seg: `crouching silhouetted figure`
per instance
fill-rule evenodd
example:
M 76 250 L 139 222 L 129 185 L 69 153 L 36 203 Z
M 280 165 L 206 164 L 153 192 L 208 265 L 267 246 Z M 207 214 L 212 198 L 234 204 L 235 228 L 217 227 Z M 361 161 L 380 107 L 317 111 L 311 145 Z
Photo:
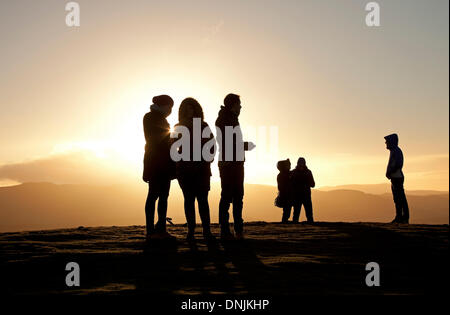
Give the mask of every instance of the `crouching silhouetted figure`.
M 386 142 L 386 148 L 390 151 L 390 155 L 386 173 L 386 177 L 391 181 L 391 187 L 394 201 L 396 209 L 396 215 L 392 223 L 402 223 L 409 224 L 409 209 L 407 200 L 404 189 L 404 175 L 402 171 L 404 160 L 402 151 L 398 145 L 399 140 L 397 134 L 392 134 L 385 137 Z
M 279 207 L 283 209 L 282 219 L 282 223 L 288 223 L 291 211 L 292 205 L 292 187 L 290 178 L 291 174 L 290 170 L 291 168 L 291 164 L 289 159 L 285 160 L 277 162 L 277 167 L 280 172 L 277 177 L 278 195 L 275 201 L 275 206 Z
M 299 222 L 300 214 L 302 205 L 304 206 L 307 220 L 308 223 L 314 223 L 313 215 L 313 211 L 311 195 L 311 188 L 315 187 L 314 179 L 311 171 L 307 168 L 305 159 L 301 157 L 298 160 L 296 168 L 291 172 L 292 195 L 294 210 L 293 218 L 293 222 L 295 223 Z
M 187 240 L 191 242 L 195 240 L 196 216 L 195 211 L 195 200 L 197 199 L 199 212 L 202 223 L 204 238 L 208 241 L 213 241 L 214 237 L 210 230 L 210 210 L 208 200 L 208 194 L 210 190 L 210 184 L 211 170 L 210 165 L 213 159 L 215 151 L 215 146 L 204 147 L 211 144 L 215 145 L 214 137 L 208 125 L 204 120 L 204 116 L 202 108 L 198 101 L 192 98 L 187 98 L 182 101 L 179 110 L 179 122 L 175 127 L 175 133 L 181 127 L 185 127 L 189 131 L 188 135 L 182 135 L 190 137 L 187 143 L 189 147 L 184 147 L 184 144 L 178 147 L 178 152 L 182 154 L 183 150 L 188 150 L 187 159 L 176 162 L 176 171 L 178 180 L 184 196 L 184 205 L 186 218 L 188 229 Z M 198 148 L 194 144 L 195 127 L 198 128 L 199 135 L 209 135 L 209 137 L 201 137 Z M 209 150 L 209 157 L 207 158 L 202 154 L 203 150 Z M 197 154 L 200 158 L 194 159 Z M 199 150 L 199 152 L 194 152 L 194 150 Z M 178 133 L 177 137 L 181 139 Z

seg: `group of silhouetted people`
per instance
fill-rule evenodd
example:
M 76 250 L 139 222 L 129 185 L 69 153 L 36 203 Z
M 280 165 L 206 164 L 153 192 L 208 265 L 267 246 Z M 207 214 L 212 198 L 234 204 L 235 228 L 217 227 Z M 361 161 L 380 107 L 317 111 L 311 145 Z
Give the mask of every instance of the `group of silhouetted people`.
M 171 147 L 176 144 L 179 135 L 170 136 L 170 126 L 166 118 L 171 114 L 174 103 L 172 98 L 167 95 L 161 95 L 153 98 L 153 103 L 150 108 L 150 112 L 145 115 L 143 122 L 146 141 L 144 164 L 143 180 L 148 183 L 148 194 L 145 207 L 147 234 L 147 239 L 169 239 L 174 238 L 166 230 L 167 202 L 169 194 L 171 180 L 177 179 L 182 190 L 184 198 L 184 206 L 188 230 L 187 239 L 191 241 L 195 240 L 195 230 L 196 224 L 195 203 L 196 199 L 203 229 L 203 235 L 206 240 L 211 241 L 215 239 L 210 230 L 210 211 L 208 196 L 210 188 L 211 166 L 212 159 L 206 159 L 202 153 L 199 160 L 194 158 L 195 131 L 194 126 L 195 119 L 200 120 L 200 134 L 209 133 L 210 137 L 201 137 L 199 151 L 209 150 L 211 154 L 215 154 L 215 146 L 206 146 L 214 137 L 205 121 L 202 106 L 193 98 L 185 98 L 180 105 L 178 115 L 178 123 L 174 126 L 187 128 L 190 137 L 188 147 L 175 147 L 180 154 L 184 150 L 189 150 L 188 158 L 175 162 L 171 157 Z M 220 109 L 215 125 L 221 135 L 217 140 L 219 148 L 219 169 L 221 181 L 221 196 L 219 206 L 219 221 L 221 229 L 221 236 L 222 240 L 244 239 L 242 214 L 244 190 L 244 163 L 243 152 L 251 149 L 255 145 L 243 141 L 238 118 L 240 114 L 241 104 L 240 97 L 235 94 L 228 94 L 224 100 L 224 104 Z M 233 208 L 234 234 L 230 231 L 229 218 L 229 209 L 231 204 Z M 231 127 L 234 131 L 227 140 L 227 127 Z M 155 226 L 154 221 L 157 201 L 158 220 Z
M 253 149 L 254 143 L 244 142 L 240 128 L 239 119 L 241 108 L 240 96 L 228 93 L 224 100 L 224 104 L 220 109 L 215 124 L 217 133 L 216 140 L 205 120 L 202 107 L 195 98 L 186 98 L 180 104 L 177 123 L 175 129 L 183 127 L 189 132 L 188 146 L 176 146 L 176 141 L 180 138 L 180 134 L 171 134 L 167 117 L 171 114 L 174 103 L 173 99 L 167 95 L 155 96 L 149 112 L 144 116 L 143 123 L 146 142 L 144 160 L 143 180 L 148 183 L 148 194 L 145 206 L 147 239 L 174 239 L 166 230 L 167 204 L 172 179 L 177 179 L 182 190 L 184 198 L 184 207 L 188 230 L 187 237 L 188 241 L 194 241 L 196 223 L 195 200 L 198 204 L 198 209 L 202 223 L 204 238 L 208 241 L 216 240 L 210 229 L 210 211 L 208 196 L 210 188 L 211 166 L 212 159 L 194 151 L 194 147 L 201 152 L 207 151 L 214 158 L 216 146 L 210 146 L 211 140 L 218 143 L 219 160 L 218 164 L 221 181 L 221 196 L 219 204 L 219 222 L 221 230 L 221 238 L 225 240 L 244 239 L 242 214 L 244 190 L 244 152 Z M 292 171 L 289 159 L 277 162 L 278 173 L 277 180 L 279 192 L 274 205 L 283 209 L 282 222 L 288 223 L 293 208 L 293 222 L 298 224 L 302 205 L 305 210 L 307 223 L 314 223 L 311 190 L 316 185 L 312 173 L 306 165 L 305 159 L 301 157 Z M 409 223 L 409 209 L 404 189 L 403 160 L 403 154 L 399 147 L 397 133 L 385 137 L 390 156 L 386 176 L 390 180 L 396 209 L 396 216 L 392 223 Z M 171 148 L 175 145 L 176 152 L 188 157 L 175 161 L 171 155 Z M 229 209 L 231 204 L 233 208 L 234 235 L 229 224 Z M 201 139 L 195 140 L 195 121 L 197 120 Z M 157 203 L 158 222 L 154 224 Z M 234 131 L 228 134 L 229 128 Z
M 291 164 L 289 159 L 280 161 L 276 164 L 279 171 L 277 178 L 278 189 L 279 193 L 275 201 L 275 206 L 283 209 L 282 219 L 282 223 L 288 223 L 291 213 L 292 208 L 294 208 L 292 222 L 298 224 L 302 205 L 304 205 L 307 223 L 314 223 L 311 193 L 311 188 L 315 188 L 315 182 L 311 171 L 307 168 L 305 158 L 299 157 L 295 170 L 291 170 Z M 394 219 L 391 223 L 398 223 L 409 224 L 409 209 L 404 187 L 404 175 L 402 170 L 404 161 L 402 151 L 398 145 L 399 140 L 397 134 L 392 134 L 385 137 L 386 148 L 390 151 L 390 155 L 386 173 L 386 177 L 391 181 L 391 187 L 396 210 L 396 215 Z
M 312 173 L 306 165 L 306 160 L 302 157 L 300 157 L 297 162 L 297 167 L 293 170 L 291 170 L 291 164 L 289 159 L 277 162 L 277 167 L 280 172 L 277 177 L 277 181 L 279 193 L 275 201 L 275 205 L 283 209 L 282 219 L 282 223 L 288 223 L 291 215 L 292 208 L 294 208 L 292 222 L 297 223 L 299 222 L 301 207 L 304 207 L 307 220 L 307 223 L 314 223 L 312 202 L 311 195 L 311 188 L 315 188 L 315 182 Z

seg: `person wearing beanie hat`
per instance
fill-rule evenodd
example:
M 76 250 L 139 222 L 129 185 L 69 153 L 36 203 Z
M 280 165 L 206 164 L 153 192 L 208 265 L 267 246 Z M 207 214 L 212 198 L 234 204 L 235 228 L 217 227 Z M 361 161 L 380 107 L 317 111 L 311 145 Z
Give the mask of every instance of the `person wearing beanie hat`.
M 402 170 L 404 162 L 403 151 L 398 147 L 399 140 L 398 135 L 394 133 L 384 137 L 386 145 L 386 149 L 390 151 L 390 155 L 388 165 L 387 164 L 386 176 L 391 182 L 391 188 L 395 205 L 396 211 L 396 215 L 394 219 L 391 223 L 400 223 L 409 224 L 409 208 L 406 196 L 404 189 L 404 175 Z
M 143 121 L 144 132 L 146 143 L 145 147 L 144 162 L 143 179 L 148 185 L 148 193 L 145 207 L 147 240 L 173 238 L 166 230 L 167 201 L 169 193 L 171 179 L 173 179 L 175 171 L 175 165 L 170 156 L 170 146 L 171 142 L 170 135 L 170 126 L 166 118 L 171 114 L 172 108 L 174 103 L 171 97 L 167 95 L 153 96 L 153 103 L 150 107 L 150 112 L 145 115 Z M 158 199 L 158 220 L 156 226 L 154 224 L 156 202 Z

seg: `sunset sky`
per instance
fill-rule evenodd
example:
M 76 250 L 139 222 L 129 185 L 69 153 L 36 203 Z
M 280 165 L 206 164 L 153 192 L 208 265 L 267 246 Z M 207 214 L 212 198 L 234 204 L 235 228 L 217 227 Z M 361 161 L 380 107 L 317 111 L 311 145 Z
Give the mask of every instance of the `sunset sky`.
M 276 160 L 290 157 L 294 164 L 299 156 L 304 156 L 315 177 L 318 186 L 383 183 L 388 154 L 382 137 L 393 132 L 398 132 L 405 157 L 406 189 L 449 190 L 449 0 L 430 0 L 378 1 L 381 7 L 381 27 L 370 27 L 365 25 L 365 1 L 351 0 L 267 1 L 263 0 L 215 1 L 137 1 L 92 1 L 80 0 L 81 26 L 72 28 L 65 25 L 65 1 L 31 0 L 0 1 L 0 186 L 31 181 L 46 181 L 60 183 L 114 183 L 123 178 L 140 182 L 144 143 L 142 117 L 148 111 L 153 95 L 168 94 L 175 99 L 175 108 L 169 120 L 172 125 L 177 122 L 178 106 L 183 98 L 193 96 L 203 106 L 206 120 L 212 127 L 225 94 L 232 92 L 241 95 L 242 104 L 241 125 L 245 128 L 278 127 L 278 152 L 269 155 L 260 133 L 245 138 L 256 143 L 258 150 L 247 153 L 245 182 L 276 185 Z M 213 167 L 214 180 L 218 179 L 218 169 Z

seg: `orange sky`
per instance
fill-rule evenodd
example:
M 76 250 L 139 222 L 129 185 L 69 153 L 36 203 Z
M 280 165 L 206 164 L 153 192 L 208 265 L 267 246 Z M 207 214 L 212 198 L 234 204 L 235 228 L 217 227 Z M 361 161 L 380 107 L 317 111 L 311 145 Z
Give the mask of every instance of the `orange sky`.
M 175 124 L 177 108 L 182 99 L 189 96 L 196 97 L 204 109 L 207 122 L 213 125 L 224 96 L 230 92 L 241 94 L 243 108 L 240 120 L 243 127 L 278 127 L 278 152 L 276 156 L 266 154 L 261 141 L 255 140 L 258 150 L 247 155 L 246 182 L 275 185 L 276 159 L 305 157 L 316 178 L 318 186 L 383 182 L 388 153 L 385 149 L 383 136 L 397 131 L 405 157 L 406 186 L 410 189 L 448 190 L 449 177 L 448 0 L 402 2 L 380 1 L 382 27 L 375 29 L 365 26 L 364 1 L 282 1 L 229 1 L 221 3 L 212 1 L 179 1 L 169 4 L 165 1 L 109 1 L 105 3 L 81 0 L 81 27 L 73 29 L 66 26 L 64 5 L 57 1 L 13 1 L 0 4 L 0 37 L 2 44 L 0 83 L 0 185 L 31 180 L 64 181 L 61 177 L 45 176 L 58 173 L 62 153 L 83 151 L 93 155 L 78 165 L 87 169 L 100 164 L 99 173 L 121 172 L 139 181 L 143 149 L 142 116 L 148 111 L 152 96 L 164 93 L 174 97 L 176 104 L 170 123 Z M 67 175 L 66 182 L 81 180 L 61 171 Z M 41 168 L 44 159 L 45 168 L 29 171 L 30 167 Z M 214 169 L 214 181 L 218 172 Z

